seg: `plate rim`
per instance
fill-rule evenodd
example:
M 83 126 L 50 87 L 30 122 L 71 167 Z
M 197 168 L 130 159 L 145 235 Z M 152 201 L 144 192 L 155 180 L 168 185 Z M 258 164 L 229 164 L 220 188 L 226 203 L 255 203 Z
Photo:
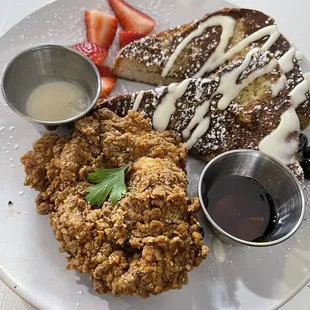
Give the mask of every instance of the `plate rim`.
M 36 294 L 24 289 L 23 286 L 19 286 L 17 280 L 10 276 L 8 272 L 0 264 L 0 280 L 15 294 L 25 302 L 36 309 L 54 309 L 49 307 L 46 303 L 42 303 L 36 296 Z M 284 297 L 283 296 L 283 300 L 278 299 L 274 299 L 274 305 L 268 309 L 273 310 L 277 310 L 286 304 L 291 300 L 309 283 L 310 279 L 310 270 L 302 282 L 293 290 Z M 49 0 L 50 2 L 43 5 L 21 19 L 17 21 L 8 28 L 5 32 L 0 35 L 0 40 L 4 37 L 19 24 L 30 16 L 43 10 L 52 5 L 57 5 L 67 1 L 65 0 Z M 227 7 L 243 8 L 232 3 L 227 0 L 221 0 L 230 6 Z M 108 0 L 101 0 L 106 1 Z

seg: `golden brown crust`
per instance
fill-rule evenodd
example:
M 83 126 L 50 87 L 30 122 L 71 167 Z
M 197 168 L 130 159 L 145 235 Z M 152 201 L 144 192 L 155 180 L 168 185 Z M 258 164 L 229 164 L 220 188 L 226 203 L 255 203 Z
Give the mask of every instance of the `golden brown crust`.
M 279 124 L 281 116 L 290 106 L 289 93 L 289 89 L 284 89 L 275 97 L 272 96 L 271 89 L 271 84 L 278 80 L 282 74 L 278 67 L 270 73 L 264 75 L 253 82 L 238 95 L 226 109 L 222 110 L 217 107 L 220 96 L 211 101 L 209 112 L 204 116 L 210 116 L 211 122 L 208 131 L 204 134 L 192 148 L 189 153 L 207 162 L 219 154 L 229 150 L 242 148 L 251 149 L 258 149 L 259 142 L 266 136 L 270 134 Z M 187 127 L 194 115 L 196 108 L 209 99 L 218 87 L 221 79 L 221 75 L 235 67 L 241 64 L 237 59 L 232 65 L 233 67 L 223 69 L 218 75 L 208 79 L 193 79 L 186 91 L 175 103 L 176 109 L 170 119 L 167 129 L 171 130 L 177 133 L 181 136 L 183 131 Z M 155 110 L 167 93 L 167 87 L 162 87 L 154 90 L 145 92 L 138 110 L 152 120 Z M 120 116 L 125 116 L 132 107 L 138 94 L 121 95 L 110 99 L 104 100 L 95 108 L 98 110 L 103 107 L 107 107 Z M 268 52 L 261 54 L 259 51 L 256 63 L 253 58 L 253 67 L 258 68 L 265 65 L 273 57 Z M 298 133 L 294 133 L 295 138 Z
M 236 22 L 234 34 L 230 41 L 229 48 L 231 48 L 247 36 L 260 29 L 275 24 L 275 20 L 261 12 L 255 10 L 241 9 L 224 9 L 207 15 L 202 18 L 189 24 L 172 29 L 167 30 L 155 35 L 150 36 L 134 42 L 122 49 L 115 61 L 113 70 L 116 75 L 122 78 L 133 80 L 150 84 L 157 85 L 161 82 L 165 85 L 175 82 L 180 82 L 185 79 L 193 77 L 199 70 L 216 48 L 220 41 L 221 31 L 221 26 L 207 28 L 202 35 L 191 41 L 177 58 L 172 68 L 166 77 L 162 79 L 161 74 L 167 61 L 180 42 L 201 24 L 209 18 L 216 15 L 223 15 L 232 17 Z M 207 72 L 203 77 L 207 77 L 216 74 L 224 68 L 231 66 L 232 62 L 238 59 L 244 58 L 248 51 L 253 48 L 262 47 L 268 38 L 266 37 L 253 43 L 247 48 L 242 51 L 211 72 Z M 288 81 L 287 87 L 291 92 L 304 78 L 301 72 L 300 67 L 296 58 L 294 58 L 294 69 L 290 72 L 286 74 Z M 270 50 L 274 55 L 276 59 L 280 59 L 291 47 L 289 42 L 282 34 L 275 43 L 271 46 Z M 301 129 L 305 129 L 310 124 L 310 106 L 309 95 L 306 95 L 308 99 L 297 108 L 297 113 L 301 123 Z
M 26 186 L 32 185 L 30 186 L 39 191 L 46 189 L 48 183 L 45 166 L 53 157 L 53 149 L 55 145 L 59 139 L 57 135 L 49 135 L 46 139 L 37 141 L 33 146 L 33 150 L 29 151 L 25 155 L 21 157 L 21 161 L 25 168 L 26 176 L 24 184 Z
M 175 135 L 169 132 L 154 132 L 148 121 L 136 112 L 131 112 L 124 118 L 120 118 L 107 109 L 101 109 L 76 122 L 76 131 L 72 136 L 62 140 L 48 134 L 35 142 L 34 149 L 23 156 L 23 163 L 27 169 L 26 183 L 42 190 L 37 199 L 37 209 L 40 214 L 50 213 L 51 224 L 55 231 L 56 237 L 61 244 L 61 250 L 69 253 L 67 269 L 75 269 L 83 273 L 89 273 L 96 292 L 103 293 L 134 295 L 145 298 L 152 294 L 158 294 L 171 289 L 178 289 L 188 282 L 188 272 L 194 267 L 198 266 L 207 255 L 209 250 L 201 241 L 200 227 L 196 214 L 200 207 L 198 198 L 188 199 L 186 193 L 187 181 L 185 169 L 186 157 L 186 148 Z M 85 179 L 88 173 L 93 171 L 97 167 L 117 167 L 122 166 L 130 161 L 134 161 L 126 176 L 127 194 L 113 207 L 110 202 L 105 202 L 100 209 L 94 209 L 85 202 L 85 189 L 89 184 Z M 42 156 L 46 156 L 39 170 L 28 169 L 32 163 Z M 50 157 L 44 154 L 48 146 Z M 42 183 L 46 184 L 44 188 L 37 185 Z
M 205 114 L 201 116 L 210 118 L 210 124 L 207 130 L 189 150 L 190 154 L 205 161 L 209 161 L 221 153 L 235 149 L 251 149 L 258 150 L 259 144 L 262 140 L 278 127 L 283 113 L 291 107 L 290 98 L 290 89 L 286 87 L 275 96 L 272 92 L 272 87 L 284 74 L 278 65 L 272 72 L 264 74 L 252 82 L 240 92 L 224 110 L 217 107 L 221 96 L 214 96 L 224 74 L 239 67 L 243 62 L 243 58 L 233 61 L 230 67 L 225 67 L 216 74 L 206 79 L 192 79 L 185 92 L 174 104 L 175 110 L 170 118 L 167 128 L 182 137 L 183 142 L 187 142 L 190 136 L 186 137 L 183 133 L 193 118 L 198 108 L 211 98 L 209 109 L 205 109 Z M 152 121 L 157 108 L 168 94 L 168 87 L 162 87 L 153 90 L 144 92 L 138 110 Z M 125 116 L 129 110 L 133 108 L 135 102 L 140 93 L 135 93 L 120 96 L 100 101 L 95 109 L 99 110 L 107 107 L 120 116 Z M 267 63 L 274 61 L 273 55 L 269 52 L 256 51 L 253 55 L 249 66 L 239 75 L 236 85 L 256 70 L 265 67 Z M 302 181 L 302 174 L 299 163 L 290 166 L 298 178 Z M 298 140 L 299 131 L 290 133 L 290 139 Z M 194 134 L 195 126 L 190 133 Z M 230 83 L 234 84 L 233 79 Z

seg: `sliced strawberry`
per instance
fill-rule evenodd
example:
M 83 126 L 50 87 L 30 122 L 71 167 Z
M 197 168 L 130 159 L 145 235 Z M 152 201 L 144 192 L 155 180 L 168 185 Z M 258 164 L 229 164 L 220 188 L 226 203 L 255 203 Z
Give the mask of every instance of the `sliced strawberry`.
M 98 10 L 87 10 L 84 14 L 85 21 L 86 25 L 87 40 L 105 48 L 108 50 L 114 39 L 118 25 L 118 21 L 115 17 Z
M 138 10 L 134 8 L 122 0 L 109 0 L 109 4 L 115 13 L 124 30 L 129 31 L 140 33 L 146 35 L 150 33 L 154 29 L 156 22 L 150 17 Z
M 112 76 L 108 77 L 102 77 L 101 80 L 101 91 L 100 98 L 107 97 L 105 96 L 109 95 L 113 88 L 116 82 L 116 78 Z
M 132 42 L 142 38 L 145 36 L 142 34 L 130 31 L 124 31 L 119 34 L 119 42 L 120 48 L 122 48 Z
M 108 55 L 108 54 L 107 50 L 102 47 L 90 42 L 82 42 L 84 43 L 79 43 L 72 46 L 72 48 L 82 53 L 91 59 L 94 63 L 95 64 L 100 66 L 104 63 Z
M 106 66 L 97 66 L 99 72 L 101 77 L 104 77 L 113 76 L 112 71 L 112 69 L 110 67 Z
M 112 75 L 112 71 L 110 67 L 106 66 L 97 66 L 98 69 L 101 77 L 101 91 L 100 98 L 106 97 L 110 93 L 114 86 L 116 82 L 116 77 Z

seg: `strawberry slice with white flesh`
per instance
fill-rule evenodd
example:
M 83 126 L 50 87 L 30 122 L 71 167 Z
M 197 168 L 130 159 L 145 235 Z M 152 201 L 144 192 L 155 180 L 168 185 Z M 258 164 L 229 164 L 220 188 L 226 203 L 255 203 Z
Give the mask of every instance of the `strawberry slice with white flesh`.
M 87 10 L 84 14 L 85 22 L 86 26 L 87 40 L 100 46 L 108 50 L 114 40 L 118 25 L 118 21 L 115 17 L 98 10 Z
M 93 61 L 95 65 L 103 65 L 108 55 L 108 53 L 106 49 L 100 46 L 90 42 L 81 42 L 70 47 L 82 53 Z
M 138 33 L 145 35 L 149 34 L 155 27 L 156 23 L 152 18 L 131 6 L 122 0 L 109 0 L 109 3 L 120 23 L 125 31 L 130 31 Z

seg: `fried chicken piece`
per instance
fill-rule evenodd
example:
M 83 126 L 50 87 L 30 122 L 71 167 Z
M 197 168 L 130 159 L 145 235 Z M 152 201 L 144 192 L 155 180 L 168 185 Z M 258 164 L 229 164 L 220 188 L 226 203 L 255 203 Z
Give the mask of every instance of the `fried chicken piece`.
M 196 215 L 200 207 L 198 198 L 188 199 L 186 193 L 187 182 L 185 169 L 186 149 L 176 136 L 168 132 L 156 132 L 152 130 L 149 122 L 136 112 L 130 112 L 127 117 L 121 119 L 108 110 L 101 110 L 76 122 L 76 131 L 70 138 L 54 140 L 49 136 L 43 137 L 34 144 L 34 149 L 23 156 L 22 163 L 27 167 L 41 157 L 46 159 L 39 170 L 33 171 L 26 169 L 26 184 L 34 187 L 38 184 L 47 184 L 41 190 L 36 202 L 39 214 L 50 213 L 51 225 L 55 231 L 56 238 L 61 244 L 60 250 L 69 253 L 67 269 L 75 269 L 83 273 L 89 273 L 96 293 L 112 293 L 116 295 L 134 295 L 146 298 L 151 294 L 157 294 L 172 289 L 178 289 L 188 282 L 188 272 L 200 264 L 207 255 L 209 250 L 201 241 L 200 227 Z M 84 178 L 97 167 L 119 167 L 130 161 L 133 162 L 126 175 L 127 194 L 114 206 L 109 202 L 104 202 L 100 209 L 93 209 L 85 200 L 85 190 L 89 184 Z M 50 145 L 49 158 L 43 156 L 44 150 L 40 145 Z
M 53 157 L 53 149 L 59 138 L 57 135 L 46 135 L 43 139 L 39 139 L 33 146 L 33 150 L 29 151 L 25 155 L 21 157 L 21 161 L 24 166 L 26 177 L 24 184 L 26 186 L 30 186 L 36 190 L 39 191 L 46 189 L 47 185 L 46 171 L 45 167 L 50 161 Z

